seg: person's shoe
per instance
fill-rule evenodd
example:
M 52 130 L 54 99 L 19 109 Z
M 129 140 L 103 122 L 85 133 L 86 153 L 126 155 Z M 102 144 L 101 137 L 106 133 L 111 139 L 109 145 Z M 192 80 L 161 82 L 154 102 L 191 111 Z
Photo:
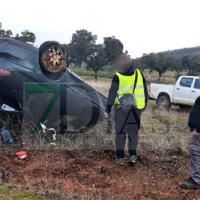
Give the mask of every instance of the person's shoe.
M 190 176 L 188 180 L 187 181 L 187 182 L 194 183 L 194 181 L 192 177 Z
M 116 160 L 115 158 L 115 163 L 119 165 L 124 165 L 124 158 L 117 158 Z
M 131 155 L 129 161 L 129 163 L 134 164 L 135 164 L 138 159 L 137 156 L 133 155 Z
M 188 181 L 180 183 L 179 185 L 181 189 L 200 189 L 200 184 L 196 183 L 191 177 L 188 179 Z

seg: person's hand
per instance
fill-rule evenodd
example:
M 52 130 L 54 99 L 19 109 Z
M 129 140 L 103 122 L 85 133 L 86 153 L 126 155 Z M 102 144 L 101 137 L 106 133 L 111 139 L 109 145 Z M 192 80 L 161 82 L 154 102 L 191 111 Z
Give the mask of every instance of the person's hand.
M 200 136 L 200 132 L 199 134 L 197 131 L 194 131 L 194 137 L 197 138 Z
M 105 119 L 109 119 L 109 113 L 105 112 L 104 115 Z

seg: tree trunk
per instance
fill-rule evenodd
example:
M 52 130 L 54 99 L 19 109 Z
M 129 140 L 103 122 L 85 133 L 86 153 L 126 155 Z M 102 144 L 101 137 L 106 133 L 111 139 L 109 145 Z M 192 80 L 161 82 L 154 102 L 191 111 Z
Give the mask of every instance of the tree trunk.
M 82 64 L 82 62 L 78 62 L 78 67 L 81 68 Z
M 98 79 L 98 75 L 96 74 L 99 72 L 95 71 L 94 72 L 94 79 Z
M 190 75 L 191 77 L 192 72 L 191 74 L 191 69 L 188 70 L 188 75 Z
M 159 72 L 159 76 L 158 81 L 161 82 L 161 80 L 162 72 Z

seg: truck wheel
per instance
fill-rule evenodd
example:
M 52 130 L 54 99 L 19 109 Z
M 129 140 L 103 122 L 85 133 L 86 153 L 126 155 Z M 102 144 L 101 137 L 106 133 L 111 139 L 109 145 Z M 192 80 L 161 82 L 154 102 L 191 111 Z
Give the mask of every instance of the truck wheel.
M 160 96 L 157 101 L 158 108 L 162 110 L 169 109 L 171 105 L 170 99 L 166 96 Z

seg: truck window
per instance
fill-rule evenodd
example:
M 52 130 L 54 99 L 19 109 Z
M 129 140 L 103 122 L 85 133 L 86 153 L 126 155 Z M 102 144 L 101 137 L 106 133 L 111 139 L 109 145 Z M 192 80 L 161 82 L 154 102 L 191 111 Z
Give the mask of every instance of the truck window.
M 199 79 L 196 79 L 195 81 L 194 88 L 196 89 L 200 89 L 200 83 Z
M 193 80 L 193 78 L 182 78 L 180 82 L 180 84 L 182 87 L 186 87 L 190 88 L 192 84 Z

